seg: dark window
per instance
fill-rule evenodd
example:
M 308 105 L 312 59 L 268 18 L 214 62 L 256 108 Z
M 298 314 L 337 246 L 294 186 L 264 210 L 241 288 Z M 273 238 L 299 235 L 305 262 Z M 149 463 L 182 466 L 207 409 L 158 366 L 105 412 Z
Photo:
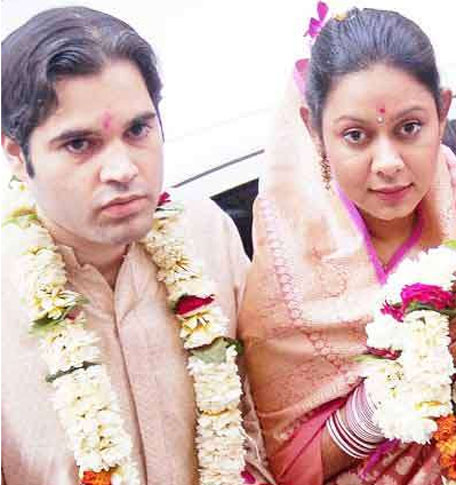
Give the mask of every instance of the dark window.
M 220 207 L 232 217 L 239 231 L 247 255 L 251 258 L 253 254 L 252 237 L 252 206 L 258 192 L 258 179 L 256 179 L 211 197 Z

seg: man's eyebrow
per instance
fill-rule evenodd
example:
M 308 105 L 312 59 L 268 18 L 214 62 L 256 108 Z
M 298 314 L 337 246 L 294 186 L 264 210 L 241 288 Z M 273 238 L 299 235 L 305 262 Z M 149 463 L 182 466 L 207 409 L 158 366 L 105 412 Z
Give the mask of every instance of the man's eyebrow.
M 132 126 L 136 124 L 142 123 L 153 120 L 157 117 L 157 113 L 153 111 L 149 111 L 142 113 L 134 117 L 130 122 L 126 123 L 126 127 L 128 127 Z
M 95 134 L 94 130 L 86 129 L 69 129 L 71 130 L 66 130 L 50 140 L 49 144 L 51 145 L 60 144 L 70 140 L 78 139 L 82 138 L 86 138 Z
M 91 137 L 99 135 L 99 132 L 97 130 L 87 129 L 70 129 L 64 131 L 55 137 L 51 139 L 49 143 L 50 145 L 61 144 L 71 140 L 83 138 Z M 139 123 L 144 123 L 152 120 L 157 117 L 157 113 L 153 111 L 147 111 L 134 116 L 131 120 L 124 125 L 127 128 Z

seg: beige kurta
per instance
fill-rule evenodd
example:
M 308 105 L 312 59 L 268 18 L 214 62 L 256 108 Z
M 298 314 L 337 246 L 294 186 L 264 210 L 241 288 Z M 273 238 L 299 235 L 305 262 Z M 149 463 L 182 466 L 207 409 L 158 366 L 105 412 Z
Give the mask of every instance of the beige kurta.
M 94 266 L 79 265 L 72 250 L 66 246 L 60 248 L 65 259 L 70 285 L 91 300 L 86 307 L 89 329 L 94 329 L 100 338 L 99 344 L 114 387 L 119 397 L 125 424 L 134 444 L 134 460 L 138 463 L 143 485 L 188 485 L 197 483 L 194 440 L 195 410 L 192 383 L 186 368 L 186 354 L 182 347 L 177 324 L 167 307 L 164 286 L 157 283 L 155 266 L 139 245 L 132 244 L 120 269 L 114 292 Z M 2 287 L 2 427 L 2 464 L 4 479 L 8 485 L 74 485 L 78 483 L 76 467 L 72 455 L 68 450 L 63 432 L 51 403 L 52 389 L 44 380 L 46 369 L 39 355 L 36 340 L 27 334 L 27 318 L 20 300 L 16 281 L 21 269 L 14 254 L 14 242 L 3 236 Z M 235 336 L 236 316 L 248 262 L 233 223 L 213 202 L 187 203 L 185 222 L 186 230 L 194 245 L 195 252 L 206 268 L 206 274 L 216 282 L 218 301 L 230 319 L 230 335 Z

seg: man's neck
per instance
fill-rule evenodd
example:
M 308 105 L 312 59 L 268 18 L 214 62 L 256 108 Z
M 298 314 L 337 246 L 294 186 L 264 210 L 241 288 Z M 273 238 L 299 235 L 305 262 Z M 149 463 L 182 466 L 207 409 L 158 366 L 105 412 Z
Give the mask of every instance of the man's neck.
M 128 246 L 124 244 L 118 245 L 102 244 L 88 241 L 66 230 L 61 226 L 51 221 L 40 213 L 40 218 L 46 228 L 50 233 L 56 243 L 62 245 L 67 246 L 72 248 L 80 265 L 88 264 L 94 266 L 102 275 L 111 287 L 114 288 L 118 273 Z

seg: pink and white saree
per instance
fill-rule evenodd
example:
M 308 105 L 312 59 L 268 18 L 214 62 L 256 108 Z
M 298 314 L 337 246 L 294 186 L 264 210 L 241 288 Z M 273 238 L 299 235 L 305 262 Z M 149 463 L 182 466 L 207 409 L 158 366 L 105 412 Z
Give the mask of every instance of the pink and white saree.
M 408 240 L 395 254 L 387 268 L 383 268 L 376 254 L 363 221 L 356 208 L 335 186 L 329 192 L 324 188 L 316 151 L 298 112 L 303 103 L 302 80 L 298 71 L 297 81 L 290 85 L 275 126 L 273 143 L 267 152 L 267 160 L 254 210 L 254 234 L 255 252 L 241 313 L 240 329 L 245 348 L 248 371 L 258 415 L 261 421 L 271 468 L 280 485 L 317 485 L 323 483 L 320 441 L 326 418 L 343 403 L 347 395 L 359 382 L 359 365 L 354 358 L 365 351 L 365 324 L 370 321 L 375 298 L 389 274 L 405 256 L 411 256 L 420 250 L 440 244 L 443 240 L 456 237 L 455 191 L 450 174 L 456 170 L 456 159 L 449 149 L 442 147 L 436 176 L 431 189 L 419 207 L 416 227 Z M 432 446 L 402 445 L 389 453 L 371 471 L 362 483 L 355 469 L 345 471 L 327 483 L 334 485 L 376 484 L 387 485 L 441 485 L 437 452 Z

